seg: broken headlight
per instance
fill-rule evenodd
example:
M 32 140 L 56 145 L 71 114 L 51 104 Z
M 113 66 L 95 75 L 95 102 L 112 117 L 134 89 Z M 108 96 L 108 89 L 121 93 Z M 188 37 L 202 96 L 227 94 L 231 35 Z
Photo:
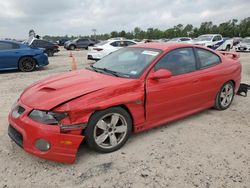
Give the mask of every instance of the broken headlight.
M 56 125 L 63 119 L 67 116 L 67 113 L 61 113 L 48 111 L 34 110 L 29 114 L 29 116 L 32 120 L 37 121 L 44 124 Z

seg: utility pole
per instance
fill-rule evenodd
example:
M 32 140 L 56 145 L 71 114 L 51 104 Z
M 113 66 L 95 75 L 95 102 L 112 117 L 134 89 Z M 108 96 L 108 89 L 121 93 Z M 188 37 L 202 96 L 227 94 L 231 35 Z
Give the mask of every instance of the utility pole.
M 94 35 L 94 39 L 96 40 L 96 32 L 97 30 L 96 29 L 92 29 L 92 31 Z

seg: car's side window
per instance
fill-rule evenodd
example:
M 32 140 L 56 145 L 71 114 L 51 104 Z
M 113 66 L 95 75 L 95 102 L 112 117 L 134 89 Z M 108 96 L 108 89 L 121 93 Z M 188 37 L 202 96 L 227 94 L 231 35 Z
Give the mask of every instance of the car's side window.
M 6 42 L 0 42 L 0 50 L 7 50 L 16 49 L 20 47 L 18 45 Z
M 119 47 L 123 47 L 127 46 L 127 42 L 126 44 L 125 41 L 119 41 L 118 44 Z
M 187 38 L 182 38 L 179 40 L 184 41 L 189 41 L 191 39 Z
M 193 48 L 181 48 L 172 51 L 168 53 L 158 61 L 159 62 L 155 65 L 155 69 L 157 70 L 162 69 L 167 69 L 172 72 L 173 75 L 178 75 L 194 71 L 196 70 L 196 60 L 194 55 Z
M 129 41 L 125 41 L 126 45 L 127 46 L 134 45 L 136 43 Z
M 110 45 L 114 47 L 117 47 L 118 46 L 118 42 L 116 41 L 117 42 L 112 42 Z
M 199 59 L 201 69 L 202 68 L 204 68 L 212 66 L 220 63 L 221 62 L 220 57 L 213 53 L 209 51 L 204 49 L 196 48 L 197 55 Z
M 218 41 L 222 39 L 220 36 L 214 36 L 213 41 Z

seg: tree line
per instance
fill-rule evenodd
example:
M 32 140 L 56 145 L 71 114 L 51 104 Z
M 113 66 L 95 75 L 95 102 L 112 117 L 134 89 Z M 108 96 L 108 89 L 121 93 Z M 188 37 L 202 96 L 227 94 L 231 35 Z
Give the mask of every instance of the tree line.
M 89 37 L 94 38 L 98 40 L 106 40 L 110 38 L 119 37 L 124 37 L 130 39 L 157 39 L 166 38 L 185 37 L 190 37 L 194 38 L 200 36 L 198 35 L 207 34 L 218 33 L 225 37 L 245 37 L 250 36 L 250 16 L 242 20 L 233 19 L 223 23 L 216 25 L 212 21 L 206 22 L 202 22 L 199 27 L 195 27 L 191 24 L 183 25 L 184 24 L 179 24 L 165 30 L 161 30 L 157 28 L 149 28 L 146 30 L 141 29 L 140 27 L 136 27 L 131 31 L 112 31 L 111 33 L 101 34 L 86 36 L 67 36 L 69 35 L 61 36 L 49 36 L 47 35 L 43 37 L 46 40 L 50 40 L 54 41 L 59 40 L 63 38 L 72 39 L 84 37 Z

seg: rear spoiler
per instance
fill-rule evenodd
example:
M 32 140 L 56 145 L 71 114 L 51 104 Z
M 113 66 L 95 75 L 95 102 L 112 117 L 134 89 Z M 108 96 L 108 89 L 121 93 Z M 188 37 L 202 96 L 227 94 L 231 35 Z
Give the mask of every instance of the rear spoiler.
M 223 55 L 235 60 L 238 60 L 240 58 L 240 54 L 235 52 L 229 52 L 223 51 L 219 51 L 219 53 L 221 53 Z

